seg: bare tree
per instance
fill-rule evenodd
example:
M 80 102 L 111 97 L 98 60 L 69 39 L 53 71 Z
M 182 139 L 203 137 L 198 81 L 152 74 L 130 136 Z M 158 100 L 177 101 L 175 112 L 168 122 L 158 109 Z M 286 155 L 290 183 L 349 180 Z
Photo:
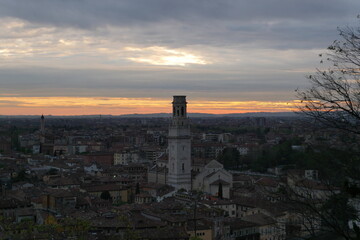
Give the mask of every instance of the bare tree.
M 325 69 L 317 69 L 316 73 L 307 77 L 311 83 L 311 87 L 304 90 L 296 90 L 297 96 L 301 102 L 299 106 L 299 110 L 306 115 L 330 127 L 340 129 L 360 135 L 360 27 L 346 27 L 338 29 L 341 40 L 335 40 L 328 48 L 328 53 L 318 55 L 323 59 L 319 62 L 326 65 Z M 360 16 L 357 17 L 360 21 Z
M 349 228 L 349 221 L 359 221 L 358 211 L 351 206 L 348 202 L 349 197 L 347 193 L 336 187 L 328 183 L 324 182 L 311 181 L 306 179 L 299 179 L 293 184 L 287 184 L 283 185 L 281 191 L 283 203 L 288 206 L 293 218 L 297 220 L 289 225 L 297 226 L 299 227 L 297 232 L 292 232 L 293 236 L 304 239 L 317 239 L 322 236 L 327 238 L 331 235 L 336 239 L 343 239 L 347 240 L 358 239 L 359 235 Z
M 302 113 L 314 120 L 328 127 L 340 130 L 349 135 L 353 134 L 357 139 L 360 135 L 360 24 L 355 27 L 343 27 L 338 29 L 340 40 L 336 40 L 328 47 L 327 52 L 319 55 L 323 68 L 318 68 L 315 73 L 307 77 L 310 81 L 311 87 L 301 90 L 296 90 L 297 96 L 300 101 L 298 108 Z M 290 199 L 306 210 L 298 211 L 307 215 L 308 212 L 321 220 L 321 230 L 328 230 L 332 232 L 343 239 L 360 239 L 360 232 L 358 227 L 354 225 L 354 230 L 349 229 L 349 220 L 352 219 L 358 222 L 360 221 L 360 213 L 353 208 L 358 206 L 360 193 L 360 174 L 358 150 L 359 150 L 359 144 L 357 141 L 354 157 L 344 162 L 339 163 L 339 167 L 346 172 L 347 177 L 340 191 L 329 195 L 321 204 L 312 204 L 307 197 L 305 202 L 298 196 L 294 199 Z M 356 204 L 351 204 L 351 200 L 356 200 Z M 358 17 L 358 23 L 360 23 L 360 14 Z M 332 182 L 329 178 L 326 182 Z M 296 196 L 295 193 L 290 196 Z

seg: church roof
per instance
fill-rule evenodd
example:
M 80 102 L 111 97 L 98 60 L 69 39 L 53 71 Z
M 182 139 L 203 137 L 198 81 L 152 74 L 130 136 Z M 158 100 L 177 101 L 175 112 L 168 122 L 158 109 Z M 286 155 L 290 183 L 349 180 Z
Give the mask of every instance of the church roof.
M 212 160 L 212 161 L 208 163 L 205 167 L 206 168 L 223 168 L 223 165 L 217 161 L 216 160 Z
M 155 165 L 149 169 L 148 172 L 155 172 L 153 173 L 159 172 L 157 173 L 162 172 L 168 172 L 167 168 L 164 166 L 165 167 L 160 167 L 156 165 Z
M 212 172 L 204 177 L 205 178 L 209 178 L 218 172 L 217 170 L 216 172 Z
M 212 185 L 219 185 L 220 182 L 222 185 L 230 185 L 230 183 L 225 181 L 221 179 L 219 179 L 215 181 L 209 184 Z
M 241 220 L 243 220 L 255 223 L 261 226 L 274 224 L 277 222 L 274 219 L 264 214 L 260 213 L 256 214 L 243 217 Z
M 232 174 L 228 172 L 224 169 L 219 169 L 217 170 L 212 172 L 205 176 L 204 178 L 209 178 L 216 174 L 230 175 Z

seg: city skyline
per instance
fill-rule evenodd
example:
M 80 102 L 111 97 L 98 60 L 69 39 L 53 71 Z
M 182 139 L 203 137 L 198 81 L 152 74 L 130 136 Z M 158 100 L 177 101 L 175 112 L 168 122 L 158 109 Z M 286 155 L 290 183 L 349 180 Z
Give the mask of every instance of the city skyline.
M 305 76 L 315 71 L 316 67 L 321 67 L 318 56 L 338 37 L 337 27 L 354 26 L 358 21 L 356 17 L 360 8 L 360 2 L 354 0 L 338 1 L 289 1 L 281 0 L 259 1 L 165 1 L 161 0 L 147 1 L 64 1 L 59 2 L 14 0 L 0 2 L 0 37 L 0 115 L 66 115 L 150 113 L 169 112 L 171 102 L 169 98 L 174 95 L 187 95 L 189 103 L 189 112 L 208 113 L 280 112 L 296 110 L 295 89 L 307 87 L 308 82 Z

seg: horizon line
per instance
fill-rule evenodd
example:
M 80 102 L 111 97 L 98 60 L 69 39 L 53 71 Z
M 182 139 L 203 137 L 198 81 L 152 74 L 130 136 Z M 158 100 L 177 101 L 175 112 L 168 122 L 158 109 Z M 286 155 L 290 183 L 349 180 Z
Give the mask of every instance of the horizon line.
M 72 114 L 67 115 L 55 114 L 43 114 L 45 118 L 47 116 L 53 117 L 55 116 L 62 117 L 66 117 L 87 116 L 112 116 L 116 117 L 119 116 L 140 115 L 161 115 L 163 114 L 170 115 L 173 113 L 169 112 L 157 112 L 153 113 L 138 113 L 118 114 L 76 114 L 78 115 Z M 187 114 L 209 115 L 219 116 L 226 115 L 237 115 L 256 114 L 270 114 L 268 115 L 275 114 L 296 114 L 300 112 L 298 111 L 273 111 L 269 112 L 263 111 L 255 111 L 253 112 L 248 112 L 228 113 L 212 113 L 192 112 L 188 112 Z M 0 117 L 24 116 L 29 116 L 33 117 L 40 116 L 40 118 L 42 114 L 14 114 L 12 115 L 0 114 Z

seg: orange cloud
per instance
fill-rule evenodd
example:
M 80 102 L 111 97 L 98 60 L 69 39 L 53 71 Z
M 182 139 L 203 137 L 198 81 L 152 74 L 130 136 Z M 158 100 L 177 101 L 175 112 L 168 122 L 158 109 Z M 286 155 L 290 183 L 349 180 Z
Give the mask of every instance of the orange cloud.
M 104 97 L 18 97 L 0 96 L 0 110 L 3 115 L 37 115 L 41 114 L 64 115 L 110 114 L 114 115 L 137 113 L 141 114 L 167 112 L 171 112 L 171 99 L 139 98 L 126 98 Z M 269 102 L 253 101 L 220 101 L 190 100 L 188 105 L 189 112 L 208 113 L 220 114 L 231 113 L 258 112 L 268 112 L 291 111 L 296 109 L 296 101 L 285 102 L 267 101 Z

